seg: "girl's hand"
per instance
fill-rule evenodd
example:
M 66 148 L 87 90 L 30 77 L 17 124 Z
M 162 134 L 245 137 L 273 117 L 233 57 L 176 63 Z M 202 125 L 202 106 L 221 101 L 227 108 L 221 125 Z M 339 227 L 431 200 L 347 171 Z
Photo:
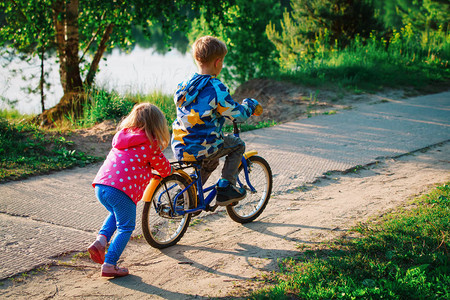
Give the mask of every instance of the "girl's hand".
M 160 174 L 155 171 L 154 171 L 150 174 L 152 174 L 152 178 L 160 179 L 161 180 L 163 178 Z

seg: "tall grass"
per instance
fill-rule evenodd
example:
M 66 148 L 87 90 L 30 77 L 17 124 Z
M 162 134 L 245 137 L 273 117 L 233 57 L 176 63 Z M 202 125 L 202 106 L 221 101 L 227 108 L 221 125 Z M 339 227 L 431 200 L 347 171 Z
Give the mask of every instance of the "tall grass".
M 115 91 L 108 91 L 104 89 L 93 88 L 86 93 L 86 98 L 87 100 L 84 105 L 83 115 L 79 118 L 74 117 L 75 114 L 67 113 L 65 122 L 69 122 L 71 128 L 89 127 L 107 120 L 115 120 L 116 122 L 120 121 L 123 117 L 129 114 L 134 106 L 139 103 L 146 102 L 152 103 L 162 110 L 165 115 L 169 125 L 172 123 L 176 116 L 175 108 L 171 96 L 158 92 L 154 92 L 150 94 L 142 94 L 138 93 L 134 94 L 130 93 L 122 95 Z
M 338 86 L 357 91 L 363 90 L 374 91 L 387 87 L 397 88 L 408 87 L 413 87 L 419 90 L 426 90 L 433 84 L 447 85 L 450 78 L 450 34 L 442 29 L 434 32 L 424 33 L 414 32 L 411 26 L 407 26 L 398 31 L 394 30 L 391 37 L 380 37 L 373 33 L 365 41 L 357 35 L 350 45 L 343 49 L 336 45 L 332 47 L 328 46 L 328 40 L 326 35 L 316 37 L 314 58 L 296 57 L 294 61 L 281 63 L 286 67 L 279 75 L 280 79 L 296 81 L 305 84 L 318 86 L 332 82 Z
M 136 103 L 127 99 L 114 92 L 109 92 L 105 90 L 94 89 L 93 89 L 87 93 L 87 100 L 84 107 L 83 113 L 83 117 L 78 120 L 73 120 L 83 127 L 89 127 L 106 120 L 114 119 L 117 120 L 128 114 Z
M 0 118 L 15 120 L 26 120 L 31 118 L 33 116 L 31 115 L 24 114 L 20 113 L 17 109 L 0 109 Z
M 267 280 L 273 283 L 272 287 L 263 289 L 253 293 L 251 299 L 450 299 L 450 236 L 450 187 L 447 183 L 437 187 L 425 195 L 415 200 L 409 207 L 398 210 L 374 222 L 359 225 L 355 230 L 362 235 L 358 239 L 340 241 L 326 250 L 305 252 L 304 256 L 284 260 L 280 265 L 281 271 L 270 276 Z

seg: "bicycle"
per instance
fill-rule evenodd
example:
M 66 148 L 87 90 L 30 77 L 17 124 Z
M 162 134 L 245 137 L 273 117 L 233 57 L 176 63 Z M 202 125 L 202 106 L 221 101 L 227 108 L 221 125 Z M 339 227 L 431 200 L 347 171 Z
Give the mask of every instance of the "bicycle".
M 174 168 L 174 174 L 164 178 L 153 178 L 144 192 L 143 198 L 144 204 L 142 215 L 142 230 L 147 243 L 156 248 L 161 249 L 175 245 L 184 236 L 192 217 L 199 214 L 203 211 L 214 212 L 219 205 L 210 205 L 217 195 L 216 184 L 203 188 L 200 173 L 201 162 L 191 162 L 179 161 L 171 163 Z M 246 188 L 247 194 L 246 198 L 226 206 L 229 217 L 236 222 L 243 224 L 251 222 L 260 216 L 269 201 L 272 189 L 272 174 L 270 166 L 264 158 L 256 155 L 257 151 L 252 150 L 245 153 L 242 158 L 237 179 L 237 186 Z M 239 128 L 236 122 L 233 122 L 233 132 L 235 136 L 239 136 Z M 185 170 L 191 169 L 190 175 Z

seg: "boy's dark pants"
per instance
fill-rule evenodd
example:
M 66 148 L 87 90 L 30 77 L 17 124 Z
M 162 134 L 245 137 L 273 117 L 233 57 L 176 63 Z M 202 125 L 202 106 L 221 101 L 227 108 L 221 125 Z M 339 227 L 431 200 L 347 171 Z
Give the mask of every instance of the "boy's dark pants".
M 232 185 L 236 185 L 236 180 L 238 172 L 239 165 L 242 157 L 245 151 L 245 144 L 240 138 L 233 135 L 229 135 L 224 137 L 223 147 L 218 150 L 217 152 L 202 161 L 201 175 L 202 181 L 203 186 L 211 174 L 217 167 L 219 164 L 219 159 L 224 156 L 226 156 L 225 164 L 222 170 L 222 178 L 227 179 Z

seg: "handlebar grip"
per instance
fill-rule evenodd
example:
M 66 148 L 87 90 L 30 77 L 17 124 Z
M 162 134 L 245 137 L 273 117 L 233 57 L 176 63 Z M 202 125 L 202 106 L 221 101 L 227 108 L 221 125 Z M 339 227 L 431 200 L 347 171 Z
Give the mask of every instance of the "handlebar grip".
M 254 113 L 252 114 L 255 116 L 260 116 L 263 112 L 263 107 L 259 104 L 258 104 L 255 109 Z

